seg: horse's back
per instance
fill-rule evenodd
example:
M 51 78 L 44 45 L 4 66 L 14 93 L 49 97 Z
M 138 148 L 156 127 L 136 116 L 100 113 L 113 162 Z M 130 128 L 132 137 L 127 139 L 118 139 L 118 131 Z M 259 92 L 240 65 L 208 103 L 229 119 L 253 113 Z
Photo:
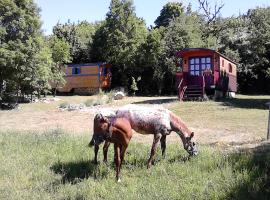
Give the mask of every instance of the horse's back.
M 117 110 L 116 115 L 119 116 L 127 118 L 130 122 L 132 127 L 134 130 L 143 134 L 153 134 L 157 132 L 157 131 L 164 130 L 164 129 L 169 130 L 170 128 L 170 120 L 168 112 L 166 109 L 158 108 L 148 107 L 133 105 L 129 105 L 121 108 Z

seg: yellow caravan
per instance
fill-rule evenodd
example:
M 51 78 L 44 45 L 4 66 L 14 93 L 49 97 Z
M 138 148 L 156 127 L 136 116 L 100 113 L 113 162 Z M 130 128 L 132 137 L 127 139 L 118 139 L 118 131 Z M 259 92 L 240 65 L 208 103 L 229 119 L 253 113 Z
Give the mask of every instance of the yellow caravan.
M 64 86 L 56 88 L 58 92 L 73 92 L 77 94 L 91 94 L 95 93 L 99 91 L 99 89 L 106 89 L 110 87 L 111 83 L 111 69 L 110 71 L 111 66 L 110 64 L 102 63 L 87 63 L 83 64 L 69 64 L 64 68 L 65 72 L 65 78 L 66 82 Z

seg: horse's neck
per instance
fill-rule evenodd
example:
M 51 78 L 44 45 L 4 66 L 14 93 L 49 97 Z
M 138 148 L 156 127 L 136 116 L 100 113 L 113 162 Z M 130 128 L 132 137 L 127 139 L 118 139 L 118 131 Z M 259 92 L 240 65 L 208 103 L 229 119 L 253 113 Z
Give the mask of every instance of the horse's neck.
M 181 138 L 185 138 L 189 136 L 191 133 L 191 132 L 187 127 L 183 121 L 177 116 L 171 112 L 170 115 L 170 121 L 172 128 L 172 130 L 176 132 Z

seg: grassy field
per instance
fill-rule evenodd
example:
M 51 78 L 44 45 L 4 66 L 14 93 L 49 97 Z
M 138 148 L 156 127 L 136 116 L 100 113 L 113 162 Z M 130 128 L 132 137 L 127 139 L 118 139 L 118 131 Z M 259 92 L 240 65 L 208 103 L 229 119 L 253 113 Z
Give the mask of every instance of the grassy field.
M 91 163 L 93 156 L 93 150 L 87 147 L 90 138 L 83 136 L 71 136 L 57 130 L 46 134 L 39 134 L 35 132 L 24 134 L 11 132 L 0 134 L 0 158 L 1 162 L 0 169 L 0 199 L 116 199 L 240 199 L 270 199 L 270 181 L 269 176 L 270 154 L 269 149 L 265 151 L 238 154 L 234 153 L 226 154 L 206 146 L 200 146 L 200 155 L 191 159 L 186 159 L 186 152 L 176 144 L 168 146 L 166 159 L 163 159 L 158 151 L 157 163 L 150 170 L 146 170 L 146 163 L 149 152 L 150 146 L 133 142 L 128 150 L 125 163 L 122 170 L 122 183 L 116 183 L 114 167 L 112 160 L 112 150 L 109 155 L 110 161 L 107 166 L 101 162 L 98 166 Z
M 57 107 L 63 102 L 72 103 L 81 103 L 96 97 L 78 96 L 61 96 L 61 101 L 46 103 L 22 104 L 19 110 L 11 111 L 0 111 L 0 199 L 117 199 L 121 198 L 130 199 L 270 199 L 270 143 L 260 143 L 265 139 L 267 126 L 268 110 L 264 103 L 270 100 L 270 96 L 252 96 L 238 95 L 236 99 L 225 100 L 218 102 L 214 101 L 196 102 L 180 102 L 174 97 L 128 97 L 123 100 L 110 103 L 105 107 L 115 107 L 131 103 L 150 106 L 157 104 L 161 104 L 181 117 L 187 124 L 189 128 L 195 132 L 199 145 L 200 155 L 189 160 L 186 159 L 187 154 L 178 143 L 179 139 L 175 133 L 168 137 L 167 157 L 163 159 L 158 151 L 156 165 L 149 170 L 145 169 L 152 142 L 152 136 L 143 136 L 135 133 L 131 142 L 122 171 L 122 183 L 116 183 L 115 178 L 114 164 L 112 162 L 113 152 L 111 147 L 109 156 L 110 161 L 108 166 L 101 162 L 97 166 L 92 163 L 93 155 L 93 149 L 89 149 L 87 145 L 91 136 L 93 113 L 76 111 L 59 111 Z M 236 153 L 232 151 L 237 146 L 245 149 L 241 153 Z M 98 160 L 102 160 L 101 152 Z M 252 144 L 252 147 L 245 144 Z M 67 134 L 71 132 L 75 134 Z

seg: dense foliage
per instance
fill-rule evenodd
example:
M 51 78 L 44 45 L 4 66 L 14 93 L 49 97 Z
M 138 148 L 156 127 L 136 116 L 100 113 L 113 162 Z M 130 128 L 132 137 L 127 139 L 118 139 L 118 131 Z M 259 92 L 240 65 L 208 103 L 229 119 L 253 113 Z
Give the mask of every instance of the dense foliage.
M 32 0 L 26 0 L 22 1 L 16 0 L 12 1 L 10 0 L 6 0 L 0 2 L 0 76 L 0 91 L 2 95 L 3 88 L 5 88 L 6 92 L 18 92 L 22 90 L 29 92 L 31 92 L 38 83 L 39 82 L 39 78 L 44 79 L 46 75 L 41 75 L 43 70 L 47 71 L 48 69 L 41 70 L 40 68 L 49 68 L 49 65 L 44 65 L 41 63 L 46 53 L 46 50 L 42 49 L 42 45 L 43 41 L 40 29 L 41 24 L 38 15 L 38 8 L 33 4 Z M 48 62 L 46 58 L 44 62 Z
M 138 73 L 139 68 L 136 62 L 136 55 L 141 54 L 138 50 L 141 44 L 145 41 L 147 34 L 147 29 L 144 21 L 136 16 L 134 7 L 131 1 L 125 0 L 112 0 L 111 4 L 104 23 L 97 32 L 93 42 L 93 46 L 92 51 L 98 53 L 96 59 L 103 61 L 110 62 L 113 66 L 113 86 L 123 86 L 125 87 L 130 85 L 132 80 L 131 78 L 132 76 L 136 77 Z
M 155 27 L 147 28 L 144 20 L 136 16 L 135 9 L 132 0 L 112 0 L 105 21 L 90 23 L 86 21 L 75 23 L 56 24 L 51 36 L 45 37 L 42 33 L 38 7 L 30 0 L 3 0 L 0 5 L 0 94 L 2 100 L 7 94 L 20 95 L 45 94 L 50 91 L 51 83 L 59 84 L 63 82 L 61 67 L 65 63 L 107 62 L 113 65 L 113 87 L 122 86 L 132 92 L 136 84 L 136 94 L 171 94 L 175 93 L 174 84 L 175 71 L 179 70 L 179 61 L 175 56 L 175 52 L 184 48 L 197 47 L 205 47 L 217 50 L 238 63 L 238 91 L 249 93 L 270 93 L 270 7 L 251 9 L 245 14 L 236 17 L 222 18 L 219 13 L 223 5 L 219 6 L 217 10 L 211 12 L 209 4 L 201 4 L 203 9 L 198 12 L 192 11 L 191 3 L 186 9 L 182 3 L 166 3 L 155 21 Z M 198 1 L 204 3 L 207 1 Z

